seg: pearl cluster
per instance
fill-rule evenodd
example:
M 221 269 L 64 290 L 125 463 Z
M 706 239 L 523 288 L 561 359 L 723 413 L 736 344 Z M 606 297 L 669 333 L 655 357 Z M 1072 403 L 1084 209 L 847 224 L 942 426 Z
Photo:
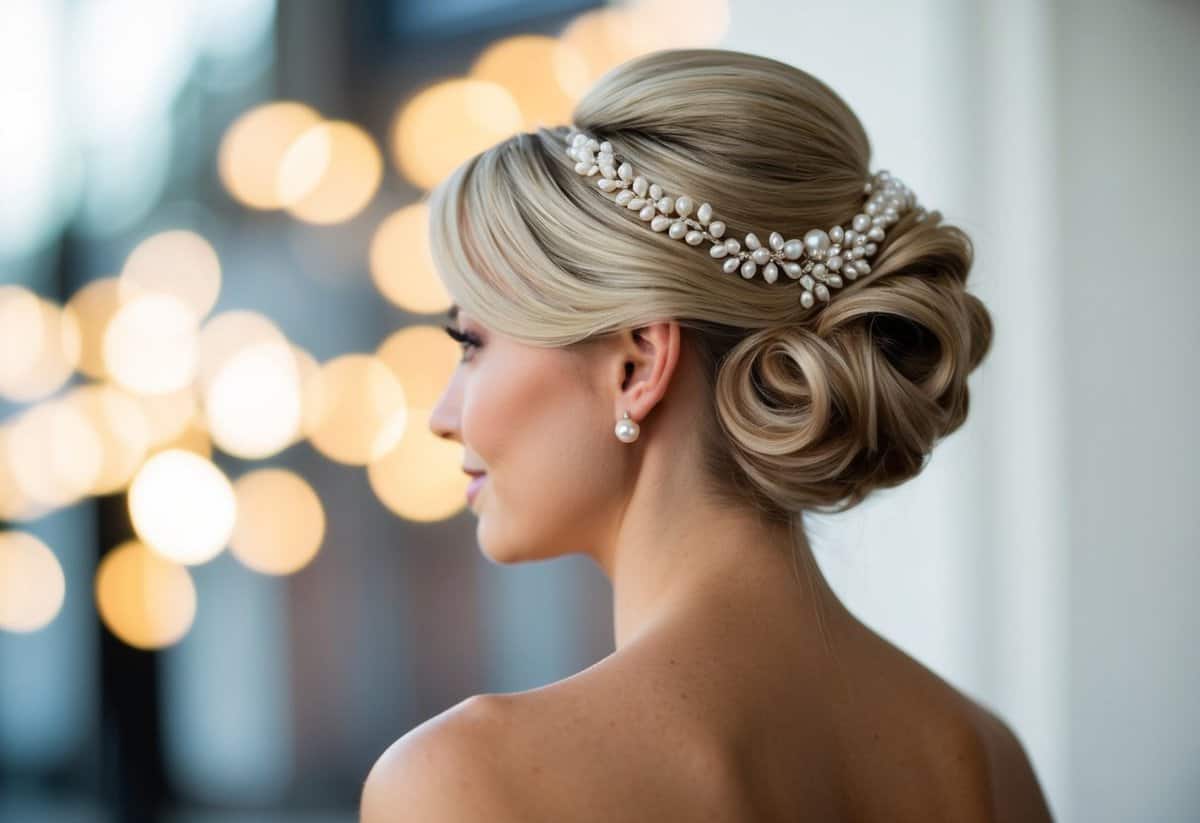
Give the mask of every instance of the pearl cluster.
M 587 178 L 600 174 L 595 185 L 604 192 L 615 193 L 614 202 L 633 211 L 656 232 L 666 231 L 672 239 L 681 239 L 694 246 L 708 241 L 710 257 L 724 260 L 722 267 L 725 273 L 739 272 L 744 279 L 752 279 L 760 268 L 765 282 L 775 283 L 781 271 L 801 284 L 800 304 L 809 309 L 818 301 L 829 302 L 831 289 L 872 271 L 865 258 L 874 255 L 887 230 L 904 212 L 917 207 L 916 198 L 902 182 L 881 169 L 864 186 L 864 193 L 870 196 L 862 211 L 854 216 L 848 229 L 836 225 L 828 231 L 813 228 L 801 239 L 786 239 L 778 232 L 770 232 L 765 247 L 754 232 L 745 235 L 744 241 L 725 237 L 726 223 L 716 218 L 710 203 L 698 203 L 687 195 L 668 196 L 660 185 L 636 174 L 628 161 L 617 162 L 610 141 L 602 141 L 573 130 L 568 138 L 567 155 L 575 161 L 574 170 Z

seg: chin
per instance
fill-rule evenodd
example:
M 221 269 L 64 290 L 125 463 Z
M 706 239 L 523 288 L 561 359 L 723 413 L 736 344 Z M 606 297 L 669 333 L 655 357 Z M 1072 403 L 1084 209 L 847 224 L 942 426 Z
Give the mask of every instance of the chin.
M 536 559 L 523 552 L 518 548 L 510 544 L 489 540 L 482 527 L 477 530 L 477 540 L 481 553 L 490 561 L 499 565 L 510 565 L 525 562 L 529 560 Z
M 493 563 L 499 565 L 512 565 L 548 559 L 556 554 L 538 551 L 536 542 L 528 540 L 515 540 L 507 539 L 503 536 L 499 537 L 489 532 L 486 515 L 480 515 L 477 525 L 476 534 L 477 543 L 482 554 Z
M 517 565 L 537 558 L 521 555 L 520 553 L 501 550 L 490 550 L 487 545 L 481 542 L 480 545 L 481 552 L 488 560 L 497 565 Z
M 496 564 L 505 565 L 518 562 L 520 558 L 516 557 L 510 546 L 505 545 L 503 541 L 498 541 L 488 534 L 487 519 L 481 514 L 476 512 L 477 519 L 476 534 L 477 545 L 484 557 Z

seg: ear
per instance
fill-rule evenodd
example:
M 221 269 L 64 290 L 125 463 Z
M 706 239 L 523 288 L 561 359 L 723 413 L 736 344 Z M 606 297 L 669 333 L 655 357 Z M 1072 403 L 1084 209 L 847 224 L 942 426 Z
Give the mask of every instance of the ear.
M 642 421 L 663 398 L 679 364 L 682 341 L 681 329 L 677 321 L 663 321 L 622 331 L 618 348 L 620 378 L 614 399 L 614 419 L 620 419 L 626 410 L 635 422 Z

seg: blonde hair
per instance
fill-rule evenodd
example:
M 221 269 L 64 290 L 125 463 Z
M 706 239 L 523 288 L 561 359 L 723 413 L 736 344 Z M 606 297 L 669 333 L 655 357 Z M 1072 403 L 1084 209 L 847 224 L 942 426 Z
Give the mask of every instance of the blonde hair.
M 694 248 L 655 232 L 578 175 L 565 151 L 568 125 L 515 135 L 460 165 L 430 196 L 432 253 L 448 289 L 466 311 L 505 335 L 536 346 L 567 346 L 665 319 L 676 319 L 703 364 L 712 394 L 702 432 L 707 479 L 722 498 L 750 504 L 770 519 L 795 523 L 804 510 L 839 512 L 854 506 L 875 489 L 895 486 L 920 473 L 935 443 L 961 426 L 969 409 L 966 378 L 988 351 L 993 328 L 985 306 L 964 288 L 974 253 L 969 238 L 934 211 L 910 212 L 890 228 L 871 262 L 871 273 L 832 291 L 831 303 L 805 310 L 798 301 L 798 284 L 725 274 L 703 246 Z M 788 239 L 816 227 L 847 226 L 864 204 L 863 184 L 869 179 L 870 142 L 856 115 L 829 87 L 804 71 L 769 58 L 726 50 L 688 49 L 655 52 L 624 63 L 604 75 L 575 107 L 573 125 L 600 140 L 610 140 L 638 171 L 671 193 L 686 192 L 699 203 L 709 202 L 734 236 L 777 229 Z

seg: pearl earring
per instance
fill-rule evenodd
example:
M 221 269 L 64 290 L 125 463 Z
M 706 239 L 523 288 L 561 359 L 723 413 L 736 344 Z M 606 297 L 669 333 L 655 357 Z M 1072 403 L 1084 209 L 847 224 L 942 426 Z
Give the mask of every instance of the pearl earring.
M 638 424 L 630 418 L 629 412 L 625 411 L 622 419 L 617 422 L 615 428 L 616 437 L 624 443 L 631 443 L 637 440 L 640 432 L 640 428 Z

